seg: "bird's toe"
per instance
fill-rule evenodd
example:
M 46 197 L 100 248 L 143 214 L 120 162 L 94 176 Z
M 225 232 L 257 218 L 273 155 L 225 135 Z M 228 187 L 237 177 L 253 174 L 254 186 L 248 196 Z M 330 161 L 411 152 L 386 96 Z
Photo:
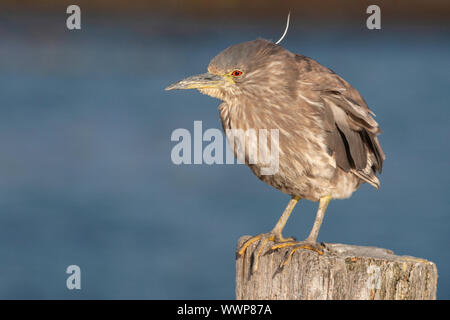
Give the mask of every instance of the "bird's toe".
M 281 269 L 282 268 L 290 262 L 291 258 L 296 251 L 300 249 L 303 249 L 313 251 L 320 255 L 324 254 L 325 247 L 321 243 L 309 241 L 302 241 L 300 242 L 289 242 L 282 244 L 278 244 L 272 247 L 273 250 L 286 247 L 291 247 L 290 251 L 288 251 L 285 259 L 280 265 Z

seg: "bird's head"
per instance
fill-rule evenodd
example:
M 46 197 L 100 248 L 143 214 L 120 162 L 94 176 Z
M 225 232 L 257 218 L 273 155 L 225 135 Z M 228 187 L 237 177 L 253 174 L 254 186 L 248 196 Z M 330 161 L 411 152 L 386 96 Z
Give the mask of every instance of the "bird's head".
M 261 97 L 268 97 L 272 91 L 274 95 L 283 93 L 283 91 L 288 91 L 294 86 L 297 75 L 294 55 L 287 50 L 278 45 L 266 40 L 260 39 L 252 41 L 246 42 L 234 45 L 227 48 L 212 59 L 208 67 L 208 72 L 186 78 L 173 84 L 166 88 L 166 90 L 183 89 L 198 89 L 200 92 L 225 101 L 247 97 L 261 99 Z

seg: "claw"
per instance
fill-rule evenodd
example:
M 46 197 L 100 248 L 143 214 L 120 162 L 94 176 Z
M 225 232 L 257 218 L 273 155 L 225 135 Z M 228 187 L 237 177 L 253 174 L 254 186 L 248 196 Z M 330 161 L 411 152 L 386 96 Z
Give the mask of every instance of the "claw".
M 257 271 L 259 262 L 259 258 L 261 254 L 263 249 L 269 240 L 271 241 L 275 240 L 274 239 L 273 235 L 272 237 L 268 236 L 269 237 L 263 237 L 263 239 L 259 242 L 258 246 L 255 251 L 255 257 L 254 262 L 252 266 L 252 273 L 254 273 Z
M 236 253 L 236 259 L 243 255 L 246 251 L 248 247 L 257 241 L 259 241 L 258 245 L 254 251 L 254 258 L 252 268 L 252 273 L 256 272 L 258 268 L 259 262 L 259 258 L 268 242 L 271 241 L 277 243 L 271 247 L 271 250 L 287 246 L 291 246 L 295 245 L 299 243 L 292 237 L 288 238 L 284 238 L 279 234 L 272 232 L 260 234 L 250 238 L 244 242 Z
M 290 246 L 294 246 L 293 247 L 290 251 L 286 259 L 280 264 L 280 268 L 282 268 L 289 263 L 293 254 L 299 249 L 305 249 L 309 250 L 314 251 L 320 255 L 324 255 L 323 247 L 322 245 L 314 242 L 307 242 L 303 241 L 303 242 L 292 243 L 280 244 L 273 246 L 272 249 L 274 249 L 274 247 L 281 248 Z
M 271 232 L 262 234 L 252 237 L 245 241 L 237 252 L 236 251 L 237 258 L 243 255 L 246 251 L 249 246 L 257 241 L 259 241 L 258 245 L 254 251 L 254 258 L 252 268 L 252 273 L 255 273 L 258 269 L 259 262 L 259 258 L 268 242 L 272 241 L 276 243 L 270 247 L 271 251 L 282 248 L 292 247 L 287 257 L 280 265 L 281 269 L 288 264 L 292 256 L 297 250 L 301 249 L 305 249 L 309 250 L 314 251 L 320 255 L 324 254 L 323 246 L 319 243 L 308 241 L 297 241 L 293 238 L 284 238 Z
M 300 242 L 294 241 L 290 242 L 288 242 L 280 243 L 276 244 L 271 247 L 271 250 L 274 250 L 282 248 L 287 247 L 293 246 L 299 243 Z
M 253 273 L 257 271 L 259 263 L 259 259 L 265 247 L 269 241 L 277 242 L 293 241 L 292 238 L 286 239 L 279 235 L 270 231 L 269 233 L 260 234 L 256 236 L 250 238 L 244 242 L 236 253 L 237 258 L 243 255 L 246 251 L 248 247 L 257 241 L 259 241 L 258 245 L 254 251 L 254 258 L 252 268 Z
M 245 252 L 248 247 L 253 243 L 259 240 L 260 240 L 263 235 L 264 234 L 260 234 L 256 236 L 250 238 L 246 241 L 245 242 L 237 252 L 238 257 L 239 256 L 242 256 Z

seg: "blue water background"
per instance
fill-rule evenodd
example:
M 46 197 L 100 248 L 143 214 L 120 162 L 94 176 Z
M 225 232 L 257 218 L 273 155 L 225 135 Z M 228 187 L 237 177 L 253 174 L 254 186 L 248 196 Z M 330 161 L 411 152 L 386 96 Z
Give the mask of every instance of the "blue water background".
M 290 198 L 262 183 L 244 165 L 174 165 L 170 160 L 172 131 L 177 128 L 193 129 L 193 120 L 202 120 L 204 129 L 221 127 L 217 108 L 219 101 L 192 91 L 164 92 L 166 85 L 189 75 L 204 72 L 210 59 L 230 44 L 262 37 L 276 40 L 283 28 L 257 21 L 225 28 L 223 24 L 178 21 L 175 25 L 159 17 L 138 20 L 84 19 L 82 32 L 67 32 L 63 20 L 3 17 L 0 29 L 0 298 L 72 298 L 207 299 L 234 298 L 235 244 L 241 235 L 270 231 Z M 307 27 L 295 22 L 283 43 L 287 49 L 312 57 L 339 74 L 359 90 L 375 113 L 383 131 L 380 140 L 387 157 L 381 178 L 380 191 L 365 185 L 348 200 L 331 202 L 319 237 L 320 241 L 375 246 L 392 249 L 396 254 L 426 258 L 436 263 L 439 271 L 438 298 L 450 298 L 450 202 L 449 197 L 450 31 L 436 27 L 420 28 L 397 28 L 369 31 L 362 27 Z M 287 225 L 284 234 L 304 238 L 312 225 L 317 204 L 301 201 Z M 82 290 L 67 291 L 65 268 L 72 264 L 80 265 L 82 272 Z

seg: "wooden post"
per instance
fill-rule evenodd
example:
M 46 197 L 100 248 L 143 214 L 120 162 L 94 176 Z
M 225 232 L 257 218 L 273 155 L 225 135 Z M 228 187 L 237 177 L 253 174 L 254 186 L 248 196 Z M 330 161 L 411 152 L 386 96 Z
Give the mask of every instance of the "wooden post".
M 289 248 L 284 248 L 269 252 L 269 245 L 260 257 L 259 268 L 255 273 L 251 275 L 251 264 L 257 243 L 248 247 L 245 255 L 236 260 L 236 298 L 240 300 L 273 299 L 303 300 L 316 299 L 334 300 L 339 299 L 385 300 L 436 299 L 437 275 L 437 269 L 435 264 L 423 259 L 406 256 L 396 256 L 390 250 L 373 247 L 367 247 L 339 244 L 331 244 L 325 243 L 325 251 L 322 256 L 312 251 L 302 249 L 295 252 L 288 264 L 281 271 L 279 265 L 284 260 Z M 249 236 L 239 238 L 238 247 L 246 240 Z

